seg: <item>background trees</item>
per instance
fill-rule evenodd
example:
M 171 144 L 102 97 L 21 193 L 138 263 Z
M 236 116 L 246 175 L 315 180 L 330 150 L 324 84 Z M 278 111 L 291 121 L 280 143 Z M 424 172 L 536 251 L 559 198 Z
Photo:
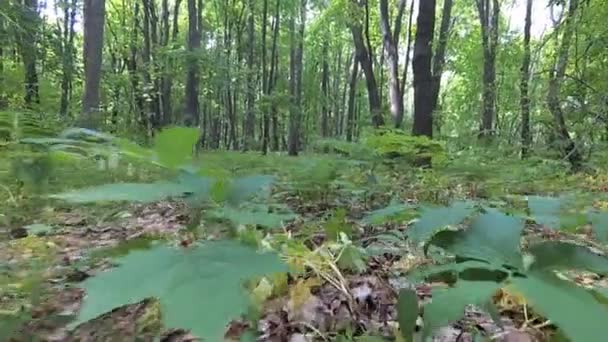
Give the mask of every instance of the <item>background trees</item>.
M 605 37 L 601 18 L 608 10 L 601 1 L 548 1 L 540 7 L 525 1 L 478 0 L 474 2 L 454 0 L 429 1 L 343 0 L 208 0 L 53 0 L 42 4 L 35 0 L 8 0 L 0 4 L 0 108 L 28 108 L 49 117 L 63 117 L 66 123 L 78 118 L 81 125 L 123 133 L 140 132 L 149 137 L 163 127 L 174 124 L 200 126 L 202 147 L 269 151 L 288 150 L 294 155 L 319 138 L 355 140 L 369 129 L 387 124 L 441 139 L 455 138 L 472 145 L 476 136 L 489 137 L 499 146 L 514 147 L 512 152 L 527 155 L 546 145 L 574 163 L 583 158 L 589 147 L 608 138 L 605 93 Z M 536 28 L 549 26 L 544 32 Z

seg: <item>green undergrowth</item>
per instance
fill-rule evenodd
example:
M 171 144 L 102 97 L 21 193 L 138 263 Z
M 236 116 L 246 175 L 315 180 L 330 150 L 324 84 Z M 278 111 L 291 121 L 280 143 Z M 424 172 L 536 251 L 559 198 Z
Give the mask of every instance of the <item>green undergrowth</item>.
M 165 328 L 186 328 L 213 341 L 221 336 L 228 321 L 242 316 L 254 322 L 264 301 L 289 294 L 286 278 L 312 274 L 339 285 L 342 275 L 366 273 L 370 258 L 388 253 L 401 257 L 411 254 L 425 255 L 435 266 L 411 270 L 412 280 L 439 279 L 451 287 L 434 291 L 434 302 L 426 310 L 425 335 L 461 317 L 466 304 L 478 304 L 494 313 L 491 298 L 501 288 L 521 293 L 536 311 L 553 321 L 572 341 L 593 341 L 594 333 L 605 329 L 597 318 L 606 311 L 603 289 L 583 289 L 558 273 L 566 270 L 591 271 L 602 276 L 608 274 L 608 261 L 603 255 L 608 238 L 608 199 L 601 190 L 606 176 L 600 172 L 592 174 L 571 174 L 558 162 L 537 159 L 521 160 L 474 153 L 450 154 L 439 144 L 388 130 L 369 137 L 363 145 L 322 140 L 314 151 L 296 158 L 280 154 L 267 155 L 224 151 L 193 153 L 198 134 L 196 129 L 176 127 L 159 132 L 150 146 L 144 147 L 114 136 L 86 130 L 68 130 L 57 137 L 27 138 L 3 147 L 7 157 L 0 160 L 0 179 L 7 194 L 2 202 L 3 218 L 9 228 L 30 225 L 32 236 L 25 238 L 36 241 L 36 230 L 43 235 L 56 209 L 89 208 L 98 218 L 124 208 L 125 203 L 152 203 L 164 200 L 180 201 L 186 206 L 190 220 L 178 237 L 145 235 L 112 248 L 90 250 L 76 267 L 85 266 L 110 257 L 117 266 L 79 284 L 88 293 L 71 329 L 121 306 L 155 296 L 159 301 Z M 407 289 L 400 294 L 398 305 L 403 336 L 410 341 L 413 317 L 404 312 L 419 304 Z M 535 229 L 560 235 L 560 241 L 546 241 L 531 233 Z M 587 313 L 577 316 L 564 313 L 564 308 L 579 308 Z M 574 234 L 589 230 L 591 240 L 582 240 Z M 39 206 L 49 208 L 46 218 L 34 210 Z M 375 231 L 382 227 L 400 227 L 386 230 L 375 236 Z M 434 167 L 418 163 L 429 157 Z

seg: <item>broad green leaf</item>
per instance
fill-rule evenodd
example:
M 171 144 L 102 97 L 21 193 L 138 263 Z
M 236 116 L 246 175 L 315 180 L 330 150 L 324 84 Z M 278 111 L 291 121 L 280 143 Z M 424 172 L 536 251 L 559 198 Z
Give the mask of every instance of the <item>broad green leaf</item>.
M 192 159 L 193 153 L 193 148 L 199 137 L 200 133 L 197 128 L 177 127 L 171 127 L 163 130 L 156 135 L 154 139 L 154 150 L 159 163 L 170 168 L 177 168 L 184 165 Z
M 254 197 L 268 197 L 270 194 L 270 188 L 275 180 L 275 176 L 265 175 L 254 175 L 245 177 L 235 178 L 230 184 L 226 200 L 233 205 L 237 205 L 252 199 Z
M 44 234 L 48 233 L 53 230 L 53 227 L 49 225 L 43 224 L 31 224 L 24 227 L 28 232 L 29 234 L 38 235 Z
M 474 268 L 481 268 L 492 269 L 492 265 L 484 262 L 477 261 L 471 260 L 457 263 L 450 263 L 439 265 L 435 265 L 414 270 L 414 271 L 408 274 L 408 278 L 418 281 L 418 280 L 423 281 L 427 278 L 446 273 L 455 274 L 462 272 L 467 269 Z
M 281 227 L 283 223 L 290 221 L 296 218 L 296 215 L 292 213 L 274 213 L 268 212 L 268 208 L 263 206 L 256 208 L 235 208 L 227 206 L 217 209 L 210 214 L 217 219 L 225 219 L 230 221 L 236 225 L 248 225 L 259 226 L 271 229 Z
M 592 212 L 587 215 L 592 225 L 593 231 L 598 241 L 608 245 L 608 212 Z
M 605 341 L 608 334 L 608 325 L 606 320 L 608 316 L 608 308 L 598 303 L 588 291 L 569 282 L 560 279 L 550 273 L 538 272 L 528 273 L 528 277 L 516 277 L 512 279 L 512 285 L 522 294 L 535 310 L 550 320 L 559 327 L 572 342 L 600 342 Z
M 413 341 L 413 337 L 415 330 L 417 321 L 419 314 L 418 297 L 416 291 L 411 289 L 402 289 L 399 293 L 397 305 L 399 327 L 401 334 L 405 341 Z
M 365 215 L 361 221 L 362 224 L 370 225 L 373 224 L 379 224 L 390 221 L 393 218 L 397 216 L 407 210 L 415 208 L 413 205 L 397 203 L 391 203 L 390 205 L 384 208 L 372 211 Z
M 171 197 L 181 197 L 189 193 L 193 189 L 183 184 L 168 182 L 160 182 L 156 183 L 123 183 L 100 185 L 52 195 L 48 197 L 75 203 L 87 203 L 109 201 L 122 201 L 147 203 L 154 202 Z
M 327 238 L 333 241 L 337 241 L 339 239 L 340 233 L 346 234 L 349 238 L 352 237 L 352 227 L 346 220 L 347 211 L 343 208 L 338 208 L 333 214 L 324 224 L 324 228 Z
M 492 210 L 487 213 L 475 218 L 467 230 L 460 232 L 454 240 L 451 245 L 443 246 L 448 251 L 460 257 L 472 258 L 480 260 L 485 260 L 493 264 L 498 265 L 508 264 L 515 267 L 521 267 L 520 240 L 524 225 L 523 220 L 503 214 L 494 210 Z
M 568 269 L 587 270 L 601 275 L 608 274 L 608 258 L 604 256 L 593 253 L 589 248 L 571 243 L 556 241 L 546 241 L 535 244 L 529 248 L 529 253 L 534 256 L 534 261 L 529 268 L 532 270 L 561 270 Z
M 474 208 L 472 203 L 460 201 L 449 207 L 422 207 L 422 212 L 418 221 L 414 223 L 412 227 L 408 231 L 408 237 L 415 243 L 427 242 L 434 234 L 436 232 L 446 227 L 459 224 L 473 212 Z
M 463 317 L 466 306 L 471 304 L 478 305 L 484 305 L 495 292 L 500 288 L 500 284 L 494 282 L 468 281 L 459 281 L 455 287 L 434 291 L 432 302 L 425 306 L 425 323 L 424 327 L 425 335 L 429 335 L 438 328 L 445 326 Z
M 166 327 L 176 327 L 191 329 L 192 333 L 210 341 L 221 341 L 227 323 L 247 311 L 248 297 L 241 284 L 249 278 L 277 272 L 283 272 L 287 269 L 274 254 L 259 254 L 254 250 L 235 242 L 227 241 L 205 243 L 188 249 L 175 249 L 165 246 L 159 246 L 147 251 L 137 251 L 117 260 L 119 266 L 88 279 L 81 284 L 87 294 L 75 325 L 85 322 L 122 305 L 133 303 L 153 296 L 160 300 L 163 320 Z
M 559 198 L 538 196 L 528 196 L 528 206 L 531 216 L 537 223 L 549 228 L 558 230 L 560 227 L 560 218 L 561 208 L 563 200 Z
M 337 265 L 342 269 L 344 269 L 359 273 L 363 272 L 367 269 L 366 258 L 367 257 L 363 250 L 355 245 L 350 244 L 345 246 L 340 255 L 337 261 Z

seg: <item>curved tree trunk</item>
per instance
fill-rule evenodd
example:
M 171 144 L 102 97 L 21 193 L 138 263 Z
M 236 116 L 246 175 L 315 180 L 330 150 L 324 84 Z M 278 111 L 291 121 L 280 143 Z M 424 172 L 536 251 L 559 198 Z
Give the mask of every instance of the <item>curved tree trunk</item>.
M 569 60 L 569 53 L 575 28 L 574 25 L 575 16 L 578 8 L 578 0 L 570 0 L 568 11 L 563 27 L 563 33 L 557 51 L 557 58 L 553 69 L 550 73 L 547 98 L 547 105 L 553 116 L 556 127 L 556 132 L 561 144 L 561 148 L 565 159 L 568 159 L 574 169 L 579 168 L 582 161 L 582 155 L 569 134 L 561 106 L 561 90 Z

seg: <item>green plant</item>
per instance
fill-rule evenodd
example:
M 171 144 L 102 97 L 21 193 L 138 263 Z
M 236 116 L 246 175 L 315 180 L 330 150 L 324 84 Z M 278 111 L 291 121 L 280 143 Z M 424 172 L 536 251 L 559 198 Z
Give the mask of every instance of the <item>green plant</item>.
M 472 304 L 491 306 L 491 296 L 499 289 L 505 287 L 523 295 L 533 308 L 548 318 L 556 325 L 573 341 L 602 341 L 608 330 L 605 324 L 605 318 L 608 314 L 608 308 L 598 302 L 589 291 L 559 276 L 556 272 L 573 269 L 590 271 L 603 275 L 608 274 L 608 258 L 591 252 L 588 248 L 568 242 L 558 241 L 533 242 L 526 250 L 520 250 L 520 241 L 524 226 L 524 221 L 516 217 L 505 215 L 494 209 L 487 209 L 485 213 L 472 219 L 465 229 L 438 231 L 428 242 L 427 249 L 438 247 L 457 258 L 451 262 L 421 270 L 417 274 L 423 278 L 449 276 L 454 285 L 447 289 L 438 291 L 433 297 L 433 302 L 425 307 L 425 331 L 427 335 L 447 322 L 456 320 L 462 316 L 465 305 Z
M 445 149 L 441 143 L 424 136 L 411 136 L 400 130 L 394 129 L 383 129 L 378 130 L 367 136 L 363 140 L 364 145 L 371 149 L 377 154 L 385 158 L 394 159 L 400 159 L 416 165 L 423 160 L 432 160 L 434 164 L 440 164 L 446 160 Z

